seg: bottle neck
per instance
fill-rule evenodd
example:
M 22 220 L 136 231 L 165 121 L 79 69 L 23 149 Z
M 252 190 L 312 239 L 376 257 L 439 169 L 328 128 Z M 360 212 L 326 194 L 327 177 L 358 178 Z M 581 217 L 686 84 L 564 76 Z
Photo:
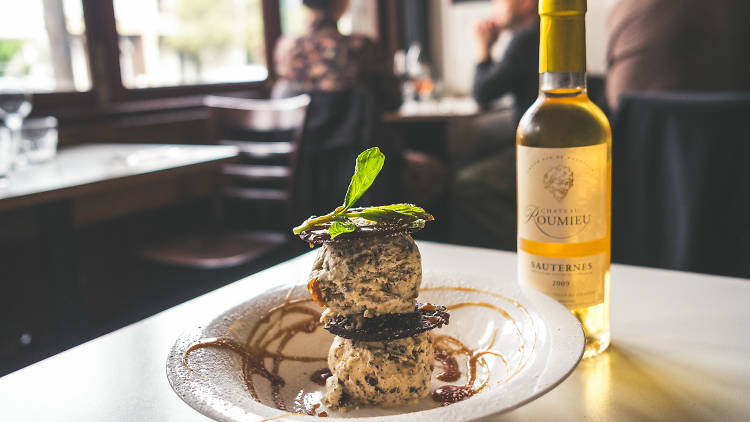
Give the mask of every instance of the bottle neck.
M 586 72 L 546 72 L 540 74 L 539 81 L 540 91 L 547 95 L 557 95 L 572 96 L 579 95 L 586 92 Z
M 558 10 L 541 12 L 540 29 L 540 56 L 539 60 L 540 90 L 545 93 L 559 93 L 567 95 L 581 93 L 586 91 L 586 55 L 585 32 L 585 2 L 583 7 L 578 9 Z

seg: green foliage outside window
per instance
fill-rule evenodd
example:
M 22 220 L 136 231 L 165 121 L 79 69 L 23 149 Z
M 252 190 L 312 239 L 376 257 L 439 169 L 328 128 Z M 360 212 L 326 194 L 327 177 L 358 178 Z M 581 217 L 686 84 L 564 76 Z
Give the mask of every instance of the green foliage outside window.
M 23 44 L 23 42 L 19 40 L 0 40 L 0 76 L 4 76 L 6 67 L 15 55 L 21 48 Z
M 264 46 L 262 17 L 260 0 L 185 0 L 181 0 L 177 7 L 176 13 L 180 23 L 180 29 L 179 34 L 165 38 L 165 43 L 200 66 L 200 56 L 201 52 L 236 46 L 243 46 L 247 51 L 247 55 L 249 63 L 260 63 L 264 61 L 263 52 Z M 238 3 L 243 3 L 242 7 L 238 7 Z

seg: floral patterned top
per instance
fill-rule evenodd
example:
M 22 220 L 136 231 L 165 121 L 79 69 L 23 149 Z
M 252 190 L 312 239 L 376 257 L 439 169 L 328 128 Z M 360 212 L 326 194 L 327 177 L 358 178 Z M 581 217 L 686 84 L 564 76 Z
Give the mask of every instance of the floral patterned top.
M 295 38 L 282 37 L 277 44 L 275 54 L 276 70 L 285 95 L 317 91 L 336 91 L 350 89 L 356 86 L 366 86 L 381 98 L 381 106 L 390 109 L 400 106 L 400 91 L 397 78 L 392 73 L 392 59 L 388 58 L 374 41 L 362 35 L 344 35 L 339 32 L 334 21 L 324 16 L 318 16 L 312 21 L 309 34 Z

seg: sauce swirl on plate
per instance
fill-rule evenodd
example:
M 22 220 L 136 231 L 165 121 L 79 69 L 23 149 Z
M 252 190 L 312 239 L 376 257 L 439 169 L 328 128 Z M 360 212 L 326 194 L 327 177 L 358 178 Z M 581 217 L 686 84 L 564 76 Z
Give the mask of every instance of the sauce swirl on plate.
M 281 390 L 287 383 L 279 374 L 281 364 L 285 361 L 307 362 L 312 363 L 328 361 L 326 357 L 288 355 L 283 351 L 295 336 L 312 334 L 321 326 L 319 310 L 311 307 L 313 299 L 289 300 L 267 311 L 250 331 L 244 342 L 228 338 L 206 338 L 190 346 L 183 355 L 183 365 L 192 371 L 188 363 L 190 354 L 199 348 L 217 348 L 230 351 L 240 356 L 242 360 L 243 381 L 253 399 L 260 402 L 255 386 L 257 376 L 270 382 L 274 407 L 287 412 L 296 412 L 277 416 L 306 415 L 328 417 L 327 411 L 319 411 L 320 403 L 311 401 L 313 394 L 306 395 L 302 389 L 291 410 L 281 396 Z M 521 372 L 530 359 L 530 354 L 511 371 L 507 359 L 498 351 L 493 349 L 497 334 L 496 329 L 488 345 L 476 350 L 469 348 L 458 339 L 449 335 L 435 334 L 434 341 L 437 379 L 451 384 L 462 378 L 462 371 L 467 376 L 464 385 L 444 385 L 437 388 L 430 394 L 433 400 L 443 406 L 464 400 L 485 389 L 489 384 L 491 368 L 484 356 L 490 355 L 498 357 L 508 370 L 508 375 L 497 383 L 506 382 Z M 495 311 L 512 324 L 513 334 L 521 340 L 518 352 L 524 352 L 527 344 L 517 322 L 506 310 L 495 304 L 484 302 L 462 302 L 447 306 L 449 310 L 467 307 L 481 307 Z M 536 329 L 528 312 L 520 303 L 501 295 L 472 288 L 447 286 L 424 288 L 420 291 L 454 291 L 480 293 L 509 303 L 520 310 L 532 323 L 534 330 L 533 342 L 528 344 L 532 352 L 536 345 Z M 331 374 L 330 368 L 325 367 L 311 373 L 310 381 L 322 386 Z M 317 302 L 320 296 L 314 279 L 309 287 Z M 283 319 L 296 315 L 294 322 L 283 325 Z M 459 362 L 465 362 L 465 370 L 461 371 Z
M 260 401 L 256 391 L 253 376 L 257 375 L 269 381 L 271 385 L 272 396 L 275 407 L 281 410 L 289 410 L 281 395 L 281 388 L 285 386 L 286 382 L 279 374 L 280 365 L 284 360 L 303 362 L 313 362 L 326 361 L 327 357 L 315 357 L 287 355 L 283 353 L 285 346 L 298 334 L 312 334 L 320 325 L 320 312 L 305 305 L 311 301 L 306 299 L 287 302 L 268 311 L 251 330 L 244 344 L 232 339 L 222 338 L 204 339 L 188 348 L 183 357 L 183 363 L 189 370 L 188 360 L 190 353 L 197 349 L 209 347 L 225 349 L 237 353 L 242 359 L 243 380 L 254 401 Z M 284 317 L 291 315 L 296 315 L 304 317 L 298 321 L 286 326 L 278 326 Z M 266 368 L 265 358 L 271 358 L 272 362 L 271 368 Z M 274 314 L 279 314 L 279 318 L 273 323 L 269 322 Z M 278 345 L 273 352 L 270 346 L 278 340 Z M 276 326 L 276 331 L 270 331 Z M 259 332 L 264 325 L 264 330 Z

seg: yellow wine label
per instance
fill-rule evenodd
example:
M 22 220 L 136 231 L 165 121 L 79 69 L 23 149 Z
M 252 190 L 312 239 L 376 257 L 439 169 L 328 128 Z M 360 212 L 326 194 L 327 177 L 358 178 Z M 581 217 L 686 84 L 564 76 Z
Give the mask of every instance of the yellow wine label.
M 604 299 L 604 278 L 609 267 L 608 212 L 608 191 L 607 144 L 567 148 L 542 148 L 518 146 L 518 226 L 519 244 L 518 255 L 519 283 L 536 289 L 556 299 L 570 309 L 580 308 L 602 303 Z
M 574 258 L 550 258 L 537 256 L 518 250 L 519 281 L 521 285 L 531 287 L 554 298 L 569 309 L 577 309 L 602 303 L 604 299 L 604 279 L 609 265 L 606 253 Z
M 606 213 L 607 197 L 607 144 L 567 148 L 542 148 L 518 146 L 518 233 L 520 238 L 539 242 L 554 243 L 579 243 L 601 239 L 607 237 L 607 217 Z

